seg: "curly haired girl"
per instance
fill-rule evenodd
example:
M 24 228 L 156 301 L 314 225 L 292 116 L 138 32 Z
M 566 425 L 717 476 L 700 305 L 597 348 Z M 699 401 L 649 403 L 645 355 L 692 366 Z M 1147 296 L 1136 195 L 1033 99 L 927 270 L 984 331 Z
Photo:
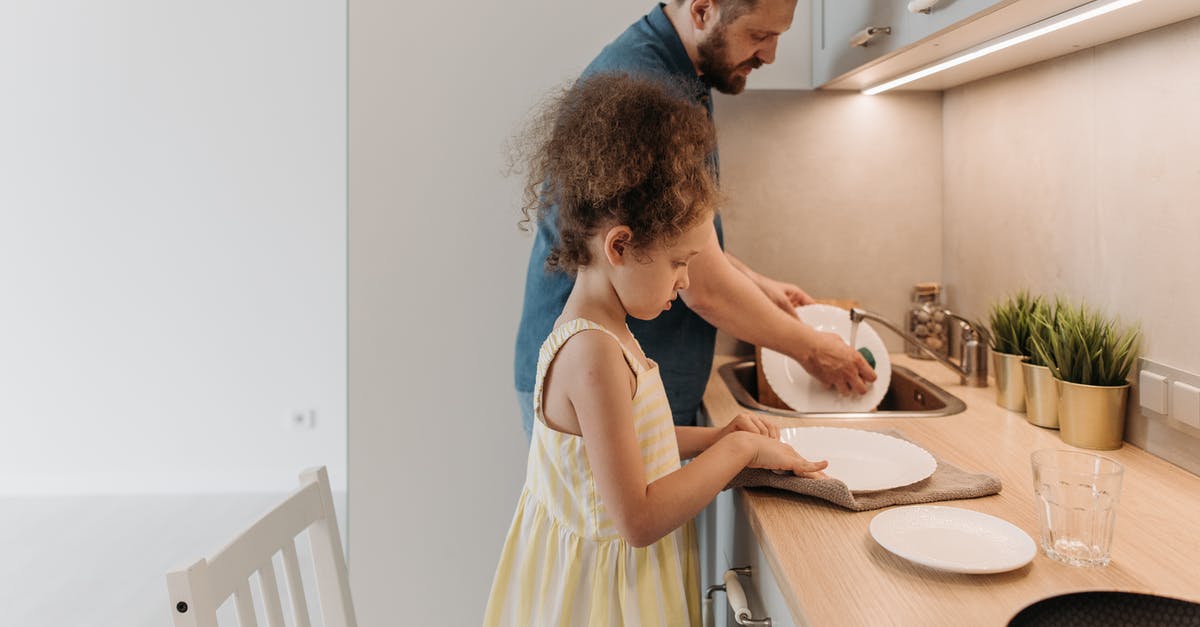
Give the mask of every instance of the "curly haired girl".
M 649 320 L 662 313 L 688 284 L 688 264 L 714 234 L 711 221 L 719 195 L 707 158 L 716 140 L 705 111 L 677 96 L 672 86 L 626 76 L 600 74 L 577 83 L 543 111 L 524 148 L 531 153 L 525 220 L 558 219 L 561 238 L 547 260 L 547 266 L 576 274 L 574 287 L 552 333 L 541 347 L 534 394 L 534 424 L 525 484 L 497 569 L 484 621 L 485 625 L 700 625 L 696 535 L 691 521 L 744 466 L 818 474 L 826 462 L 809 462 L 778 440 L 778 428 L 760 418 L 740 416 L 724 429 L 674 426 L 657 365 L 647 358 L 626 325 L 626 316 Z

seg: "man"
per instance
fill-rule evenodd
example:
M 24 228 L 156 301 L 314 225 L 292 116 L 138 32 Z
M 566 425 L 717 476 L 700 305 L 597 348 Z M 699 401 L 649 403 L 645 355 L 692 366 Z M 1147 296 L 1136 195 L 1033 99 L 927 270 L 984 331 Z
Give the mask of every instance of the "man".
M 683 302 L 651 321 L 629 320 L 629 326 L 648 356 L 658 363 L 676 425 L 694 425 L 712 365 L 716 327 L 742 340 L 774 349 L 795 358 L 814 377 L 844 394 L 864 393 L 875 375 L 862 357 L 835 334 L 818 332 L 796 318 L 793 307 L 813 302 L 800 288 L 758 274 L 724 251 L 720 216 L 713 223 L 717 238 L 690 263 L 690 287 L 681 293 Z M 618 72 L 682 82 L 712 116 L 711 88 L 730 94 L 741 93 L 752 70 L 774 61 L 778 37 L 790 27 L 797 0 L 673 0 L 657 6 L 607 46 L 585 70 L 583 76 L 601 72 Z M 539 349 L 564 305 L 574 281 L 569 275 L 545 271 L 544 261 L 558 233 L 553 215 L 539 223 L 527 273 L 523 311 L 516 344 L 515 381 L 527 436 L 532 432 L 532 395 Z

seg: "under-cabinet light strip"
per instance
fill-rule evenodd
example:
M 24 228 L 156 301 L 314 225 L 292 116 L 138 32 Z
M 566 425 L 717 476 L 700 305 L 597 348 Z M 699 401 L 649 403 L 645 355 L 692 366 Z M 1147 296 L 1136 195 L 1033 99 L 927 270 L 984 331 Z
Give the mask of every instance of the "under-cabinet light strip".
M 862 91 L 865 95 L 874 95 L 971 61 L 990 54 L 1107 13 L 1135 4 L 1142 0 L 1096 0 L 1089 3 L 993 39 L 943 61 Z

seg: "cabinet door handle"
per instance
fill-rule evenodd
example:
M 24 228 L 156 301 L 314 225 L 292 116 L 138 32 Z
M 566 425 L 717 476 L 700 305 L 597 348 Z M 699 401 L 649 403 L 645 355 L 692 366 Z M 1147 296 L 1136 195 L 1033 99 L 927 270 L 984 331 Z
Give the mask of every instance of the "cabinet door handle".
M 752 570 L 750 566 L 726 570 L 723 575 L 724 584 L 708 586 L 703 603 L 704 623 L 705 627 L 712 627 L 714 619 L 712 594 L 717 591 L 724 591 L 736 621 L 740 625 L 748 627 L 771 627 L 773 621 L 768 617 L 754 619 L 750 610 L 744 590 L 738 578 L 741 574 L 748 578 L 752 576 Z
M 850 43 L 852 47 L 867 47 L 876 38 L 882 35 L 890 35 L 892 31 L 891 26 L 877 27 L 874 26 L 865 28 L 857 33 L 851 38 Z
M 934 6 L 938 4 L 940 0 L 911 0 L 907 6 L 907 10 L 912 13 L 921 13 L 928 14 L 933 10 Z

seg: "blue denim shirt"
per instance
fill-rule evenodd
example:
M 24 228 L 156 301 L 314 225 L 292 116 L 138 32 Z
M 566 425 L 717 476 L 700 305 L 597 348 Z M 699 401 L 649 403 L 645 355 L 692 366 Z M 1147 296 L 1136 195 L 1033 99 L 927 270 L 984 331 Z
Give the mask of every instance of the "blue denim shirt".
M 646 321 L 628 318 L 628 325 L 649 358 L 658 363 L 675 423 L 679 425 L 695 425 L 696 416 L 710 372 L 714 353 L 715 329 L 679 300 L 654 320 Z M 582 76 L 604 72 L 624 72 L 633 75 L 665 78 L 692 87 L 690 95 L 712 115 L 711 90 L 700 81 L 682 43 L 660 4 L 607 45 L 583 72 Z M 553 244 L 558 240 L 557 213 L 553 209 L 538 224 L 527 271 L 523 309 L 517 336 L 514 367 L 517 391 L 533 392 L 539 349 L 560 314 L 573 287 L 574 278 L 564 273 L 546 271 L 545 261 Z M 720 216 L 715 216 L 713 222 L 723 249 L 723 234 Z M 715 151 L 711 158 L 715 170 L 718 162 Z

